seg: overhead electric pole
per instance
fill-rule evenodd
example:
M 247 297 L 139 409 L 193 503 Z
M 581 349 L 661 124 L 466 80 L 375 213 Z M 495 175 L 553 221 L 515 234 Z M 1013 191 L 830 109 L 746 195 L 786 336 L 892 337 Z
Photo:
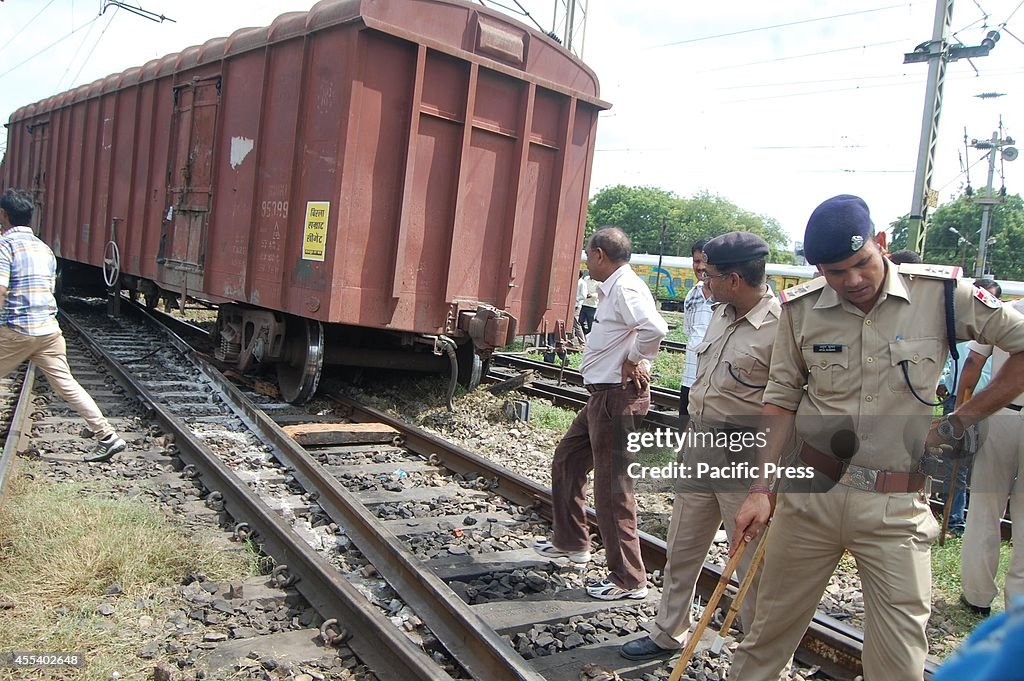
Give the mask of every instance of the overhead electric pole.
M 987 150 L 988 161 L 987 191 L 985 196 L 976 196 L 972 199 L 973 203 L 983 205 L 982 218 L 979 242 L 979 248 L 975 268 L 975 278 L 984 277 L 987 273 L 987 258 L 989 231 L 993 206 L 1005 202 L 1004 192 L 994 193 L 993 185 L 996 158 L 997 152 L 1005 160 L 1013 161 L 1017 158 L 1017 149 L 1011 145 L 1015 142 L 1011 137 L 1002 138 L 1000 132 L 993 132 L 991 140 L 972 140 L 971 146 L 980 150 Z
M 938 197 L 931 186 L 939 120 L 941 115 L 942 93 L 947 62 L 963 58 L 986 56 L 999 39 L 999 33 L 990 30 L 980 46 L 949 46 L 947 42 L 952 14 L 953 0 L 937 0 L 931 40 L 918 45 L 913 52 L 905 54 L 904 63 L 929 62 L 929 68 L 911 211 L 907 246 L 923 256 L 925 244 L 928 209 L 936 206 Z
M 552 21 L 552 33 L 561 36 L 561 40 L 566 49 L 582 59 L 585 40 L 588 8 L 588 0 L 554 0 L 554 9 Z

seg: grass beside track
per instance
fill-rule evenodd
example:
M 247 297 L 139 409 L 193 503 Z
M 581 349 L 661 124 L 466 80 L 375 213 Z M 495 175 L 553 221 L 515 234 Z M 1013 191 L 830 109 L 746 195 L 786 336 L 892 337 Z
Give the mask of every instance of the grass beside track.
M 14 606 L 0 611 L 3 651 L 85 652 L 86 664 L 83 669 L 20 671 L 0 669 L 0 678 L 40 678 L 110 679 L 115 671 L 123 678 L 147 678 L 155 662 L 137 658 L 138 649 L 148 642 L 147 625 L 163 639 L 162 620 L 175 597 L 169 588 L 189 573 L 202 572 L 212 579 L 235 579 L 259 573 L 260 559 L 253 553 L 226 552 L 185 535 L 157 511 L 137 502 L 107 498 L 89 491 L 80 483 L 55 483 L 40 476 L 38 480 L 22 475 L 11 480 L 0 511 L 0 599 Z M 106 617 L 97 612 L 102 604 L 111 604 L 114 613 Z M 116 582 L 122 593 L 105 594 Z

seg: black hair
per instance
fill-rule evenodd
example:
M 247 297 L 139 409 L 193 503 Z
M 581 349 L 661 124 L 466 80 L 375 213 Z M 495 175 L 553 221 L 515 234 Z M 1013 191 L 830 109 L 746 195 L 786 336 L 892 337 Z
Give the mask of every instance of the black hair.
M 765 284 L 766 262 L 766 257 L 760 257 L 750 261 L 719 266 L 715 266 L 719 273 L 724 274 L 735 272 L 751 287 L 757 287 Z
M 691 255 L 698 251 L 703 251 L 710 238 L 700 238 L 692 244 L 691 249 Z
M 983 289 L 994 289 L 995 293 L 994 294 L 996 298 L 1001 298 L 1002 292 L 1001 286 L 994 280 L 990 278 L 980 278 L 974 281 L 974 286 Z
M 889 260 L 895 264 L 902 264 L 906 263 L 919 264 L 923 262 L 922 257 L 914 251 L 907 249 L 902 249 L 889 254 Z
M 29 192 L 12 189 L 7 189 L 0 198 L 0 209 L 6 211 L 11 222 L 11 226 L 29 226 L 31 222 L 34 209 L 34 205 L 31 194 Z

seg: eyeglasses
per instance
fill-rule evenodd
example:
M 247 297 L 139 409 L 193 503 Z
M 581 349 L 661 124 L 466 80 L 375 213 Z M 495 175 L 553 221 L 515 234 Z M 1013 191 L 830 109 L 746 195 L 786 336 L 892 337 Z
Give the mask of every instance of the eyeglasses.
M 711 274 L 706 271 L 705 270 L 704 275 L 707 278 L 724 278 L 737 273 L 733 272 L 730 272 L 718 274 Z

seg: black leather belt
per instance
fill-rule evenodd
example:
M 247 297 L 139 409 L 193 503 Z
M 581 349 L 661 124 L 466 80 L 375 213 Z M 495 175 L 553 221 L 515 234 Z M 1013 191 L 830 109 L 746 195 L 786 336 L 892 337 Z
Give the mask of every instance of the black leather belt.
M 1013 403 L 1006 405 L 1006 408 L 1019 412 L 1022 410 L 1022 405 L 1012 404 Z
M 596 384 L 585 384 L 584 387 L 589 393 L 593 394 L 599 392 L 623 387 L 621 383 L 600 383 Z

